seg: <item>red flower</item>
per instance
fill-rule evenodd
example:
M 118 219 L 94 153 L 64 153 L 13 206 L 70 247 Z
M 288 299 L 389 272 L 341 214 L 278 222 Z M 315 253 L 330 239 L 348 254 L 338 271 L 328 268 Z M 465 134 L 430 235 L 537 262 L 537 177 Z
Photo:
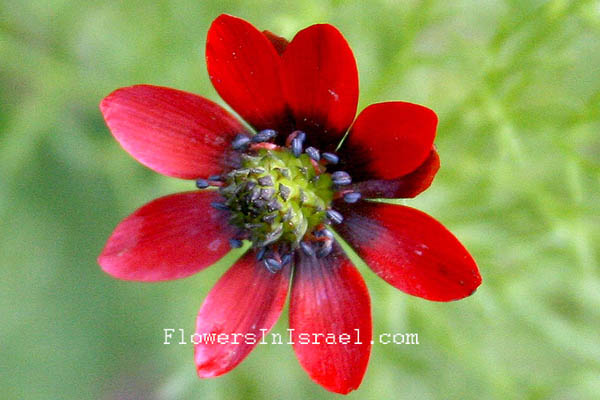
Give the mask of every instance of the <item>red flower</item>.
M 210 266 L 245 239 L 252 241 L 252 248 L 228 270 L 207 296 L 197 318 L 197 333 L 225 333 L 229 343 L 197 343 L 194 356 L 200 378 L 225 374 L 242 361 L 256 345 L 247 338 L 271 329 L 282 311 L 291 281 L 290 326 L 298 359 L 312 379 L 329 390 L 345 394 L 359 386 L 369 360 L 372 332 L 369 294 L 362 278 L 331 234 L 331 225 L 382 279 L 406 293 L 435 301 L 451 301 L 471 295 L 481 282 L 475 262 L 458 240 L 435 219 L 411 207 L 366 201 L 372 198 L 412 198 L 428 187 L 440 165 L 433 143 L 438 119 L 433 111 L 420 105 L 402 102 L 371 104 L 354 119 L 358 97 L 358 77 L 355 59 L 346 41 L 336 28 L 328 24 L 313 25 L 299 32 L 290 43 L 266 31 L 262 33 L 242 19 L 223 14 L 214 21 L 208 32 L 206 54 L 209 76 L 218 93 L 258 134 L 253 134 L 224 108 L 204 98 L 169 88 L 141 85 L 118 89 L 103 100 L 100 107 L 109 128 L 124 149 L 143 164 L 167 176 L 196 180 L 202 190 L 165 196 L 142 207 L 118 225 L 98 259 L 104 271 L 123 280 L 156 281 L 183 278 Z M 319 334 L 350 334 L 353 339 L 358 328 L 362 340 L 339 340 L 334 344 L 326 343 Z M 335 151 L 351 124 L 347 140 Z M 310 334 L 311 343 L 306 343 L 301 334 Z

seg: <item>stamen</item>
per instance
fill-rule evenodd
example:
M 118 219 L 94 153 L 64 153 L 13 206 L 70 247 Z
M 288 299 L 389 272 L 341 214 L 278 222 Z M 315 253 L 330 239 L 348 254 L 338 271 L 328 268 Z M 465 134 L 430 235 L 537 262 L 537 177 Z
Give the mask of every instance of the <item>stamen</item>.
M 326 216 L 333 222 L 337 224 L 338 224 L 342 223 L 344 218 L 343 218 L 342 214 L 332 209 L 330 209 L 326 211 Z
M 324 242 L 323 241 L 322 245 L 317 252 L 317 257 L 322 258 L 326 257 L 327 256 L 332 252 L 332 246 L 333 240 L 329 240 Z
M 320 239 L 322 239 L 321 238 L 326 240 L 329 239 L 333 239 L 333 233 L 329 230 L 325 228 L 319 230 L 314 232 L 314 236 Z
M 233 239 L 229 239 L 230 246 L 233 248 L 238 248 L 242 247 L 243 243 L 242 241 L 238 239 L 232 238 Z
M 226 204 L 215 202 L 211 202 L 211 206 L 216 209 L 219 210 L 227 211 L 231 210 L 229 208 Z
M 347 203 L 356 203 L 361 197 L 361 193 L 357 192 L 350 192 L 343 195 L 344 201 Z
M 320 159 L 320 152 L 315 148 L 311 146 L 305 149 L 305 153 L 312 159 L 316 161 L 319 161 Z
M 286 265 L 291 262 L 292 256 L 292 254 L 290 253 L 286 253 L 282 258 L 282 265 Z
M 321 154 L 321 157 L 329 163 L 332 164 L 337 164 L 339 161 L 339 157 L 332 153 L 326 152 Z
M 232 144 L 232 148 L 235 150 L 240 150 L 247 146 L 249 142 L 250 143 L 251 139 L 247 136 L 242 134 L 239 134 L 233 139 Z
M 256 135 L 252 137 L 251 142 L 256 143 L 267 142 L 267 141 L 272 139 L 277 136 L 277 132 L 275 130 L 271 129 L 266 129 L 257 133 Z
M 282 269 L 282 263 L 273 258 L 267 258 L 264 260 L 264 264 L 268 270 L 272 273 L 275 273 Z
M 300 242 L 300 247 L 304 253 L 306 255 L 310 257 L 314 256 L 315 254 L 315 253 L 311 245 L 303 241 Z
M 299 140 L 299 138 L 294 138 L 291 143 L 291 146 L 292 152 L 297 159 L 301 154 L 302 152 L 302 141 Z
M 199 189 L 204 189 L 210 186 L 208 180 L 203 179 L 200 179 L 196 180 L 196 187 Z
M 261 261 L 262 260 L 264 256 L 266 251 L 267 251 L 267 247 L 264 247 L 264 246 L 260 248 L 256 254 L 256 259 L 257 261 Z
M 223 179 L 221 175 L 213 175 L 208 178 L 209 181 L 222 181 Z
M 331 175 L 332 180 L 335 185 L 341 186 L 350 184 L 352 181 L 350 176 L 347 172 L 343 171 L 337 171 L 332 174 Z

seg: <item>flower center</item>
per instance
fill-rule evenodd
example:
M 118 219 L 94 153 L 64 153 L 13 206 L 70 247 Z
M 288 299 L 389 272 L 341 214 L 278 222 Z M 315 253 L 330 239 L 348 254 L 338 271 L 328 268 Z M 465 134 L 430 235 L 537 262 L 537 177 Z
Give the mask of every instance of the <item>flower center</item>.
M 277 241 L 284 242 L 296 248 L 306 233 L 311 231 L 325 219 L 327 209 L 333 197 L 332 181 L 331 176 L 318 170 L 311 162 L 311 158 L 306 153 L 296 157 L 286 148 L 272 150 L 261 148 L 253 155 L 244 155 L 242 162 L 242 167 L 234 170 L 226 175 L 226 185 L 220 189 L 232 214 L 230 221 L 233 225 L 247 231 L 255 247 L 267 246 Z
M 214 185 L 225 199 L 224 203 L 212 203 L 213 207 L 231 212 L 229 222 L 240 230 L 237 236 L 230 240 L 231 247 L 242 247 L 242 239 L 250 240 L 257 250 L 257 256 L 271 272 L 276 272 L 291 261 L 293 252 L 298 249 L 310 256 L 324 257 L 332 253 L 333 233 L 327 228 L 327 224 L 343 222 L 342 215 L 331 208 L 332 200 L 341 198 L 349 204 L 360 200 L 360 194 L 346 187 L 352 182 L 350 176 L 344 171 L 327 172 L 327 166 L 339 162 L 338 156 L 332 153 L 321 153 L 314 147 L 303 147 L 307 135 L 301 131 L 294 131 L 285 139 L 285 146 L 271 142 L 277 135 L 277 131 L 266 129 L 251 137 L 241 134 L 232 141 L 232 148 L 239 153 L 239 167 L 223 175 L 197 180 L 196 185 L 200 190 Z

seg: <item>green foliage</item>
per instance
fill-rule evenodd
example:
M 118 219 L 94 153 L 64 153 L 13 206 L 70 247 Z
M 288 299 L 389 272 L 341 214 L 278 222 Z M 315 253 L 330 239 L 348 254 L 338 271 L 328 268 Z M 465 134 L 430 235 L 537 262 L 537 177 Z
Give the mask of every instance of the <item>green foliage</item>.
M 350 398 L 463 399 L 592 399 L 600 392 L 600 278 L 598 261 L 600 228 L 600 8 L 597 1 L 538 0 L 378 1 L 214 1 L 4 1 L 0 3 L 0 248 L 3 276 L 0 286 L 0 386 L 6 399 L 134 399 L 336 398 L 311 382 L 296 361 L 291 346 L 261 345 L 233 372 L 216 380 L 196 379 L 191 345 L 163 345 L 163 328 L 182 328 L 191 335 L 202 298 L 236 256 L 185 280 L 153 284 L 122 282 L 103 275 L 95 260 L 113 227 L 134 209 L 161 195 L 193 189 L 193 184 L 156 175 L 129 157 L 112 138 L 97 108 L 100 99 L 116 88 L 142 82 L 196 92 L 220 102 L 207 77 L 203 55 L 206 31 L 216 15 L 226 11 L 290 38 L 297 30 L 317 22 L 331 22 L 345 34 L 357 57 L 361 84 L 360 107 L 385 100 L 402 100 L 425 104 L 438 112 L 440 123 L 436 141 L 443 165 L 431 189 L 408 204 L 430 213 L 452 230 L 476 257 L 484 283 L 471 298 L 447 304 L 429 302 L 397 292 L 360 264 L 371 293 L 375 333 L 418 332 L 420 345 L 374 345 L 370 366 L 361 388 Z M 288 318 L 284 315 L 275 330 L 285 333 Z

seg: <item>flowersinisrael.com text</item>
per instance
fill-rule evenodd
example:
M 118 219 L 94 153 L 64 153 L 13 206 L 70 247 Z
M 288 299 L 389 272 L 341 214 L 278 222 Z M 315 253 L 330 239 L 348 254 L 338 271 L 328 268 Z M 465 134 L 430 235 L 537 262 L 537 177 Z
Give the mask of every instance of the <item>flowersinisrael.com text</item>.
M 208 344 L 296 344 L 363 344 L 361 334 L 359 329 L 354 329 L 352 333 L 296 333 L 294 329 L 288 329 L 286 334 L 277 333 L 273 332 L 269 333 L 267 329 L 259 329 L 260 333 L 202 333 L 186 334 L 183 328 L 164 328 L 164 339 L 163 344 L 178 344 L 182 345 L 203 343 Z M 418 333 L 382 333 L 373 337 L 370 344 L 420 344 L 419 341 Z

